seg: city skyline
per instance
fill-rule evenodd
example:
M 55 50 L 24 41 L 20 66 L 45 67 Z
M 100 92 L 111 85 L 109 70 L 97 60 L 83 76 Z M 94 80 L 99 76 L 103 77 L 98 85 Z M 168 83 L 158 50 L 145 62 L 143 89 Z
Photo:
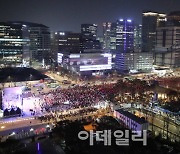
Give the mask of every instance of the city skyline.
M 128 154 L 180 154 L 180 6 L 180 0 L 63 0 L 0 0 L 0 127 L 0 154 L 40 153 L 55 154 L 117 154 L 121 153 Z
M 118 19 L 123 18 L 130 18 L 134 20 L 137 24 L 141 24 L 142 12 L 144 10 L 151 10 L 156 12 L 164 13 L 168 13 L 172 11 L 177 11 L 180 4 L 180 1 L 176 0 L 173 1 L 167 0 L 162 1 L 158 0 L 147 1 L 135 0 L 129 2 L 121 0 L 120 1 L 116 0 L 110 1 L 109 0 L 103 1 L 102 0 L 96 1 L 95 0 L 87 1 L 79 0 L 75 2 L 72 0 L 68 0 L 68 4 L 65 0 L 58 1 L 56 0 L 52 2 L 48 0 L 41 1 L 41 0 L 37 1 L 31 0 L 33 1 L 23 1 L 19 0 L 15 2 L 8 0 L 1 0 L 0 5 L 0 21 L 25 21 L 41 23 L 50 27 L 52 31 L 59 31 L 57 30 L 80 32 L 80 25 L 83 23 L 96 23 L 101 27 L 103 22 L 107 22 L 108 21 L 112 22 Z

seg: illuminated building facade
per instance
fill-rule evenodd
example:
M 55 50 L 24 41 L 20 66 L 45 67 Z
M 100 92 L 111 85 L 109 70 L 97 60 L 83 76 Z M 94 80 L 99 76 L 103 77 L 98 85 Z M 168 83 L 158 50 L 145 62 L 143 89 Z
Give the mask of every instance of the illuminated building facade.
M 104 24 L 103 22 L 103 49 L 107 50 L 111 50 L 111 51 L 116 49 L 116 23 L 105 22 Z
M 134 57 L 132 62 L 131 59 L 130 58 L 131 54 L 129 54 L 134 52 L 134 24 L 132 20 L 128 19 L 118 19 L 116 23 L 116 56 L 114 60 L 115 64 L 114 66 L 115 68 L 118 72 L 123 71 L 128 71 L 132 69 L 130 68 L 134 68 Z
M 115 110 L 114 113 L 114 117 L 115 117 L 119 120 L 121 120 L 126 128 L 131 129 L 133 131 L 139 131 L 148 130 L 149 125 L 147 121 L 142 118 L 138 117 L 135 115 L 127 111 L 125 111 L 122 109 L 117 109 L 119 110 Z M 136 133 L 140 134 L 142 133 L 138 132 Z
M 62 65 L 73 72 L 74 72 L 80 75 L 91 75 L 102 72 L 102 71 L 111 70 L 112 68 L 112 54 L 108 53 L 104 53 L 100 52 L 98 54 L 97 50 L 96 52 L 92 54 L 92 52 L 87 53 L 73 54 L 66 54 L 58 53 L 58 63 Z
M 116 25 L 116 48 L 117 52 L 129 52 L 133 51 L 134 47 L 134 24 L 132 20 L 128 19 L 119 19 L 121 20 L 117 20 Z
M 166 25 L 162 27 L 158 27 L 156 31 L 156 38 L 155 55 L 155 64 L 159 66 L 163 66 L 175 68 L 178 67 L 180 67 L 180 11 L 175 11 L 177 12 L 172 12 L 167 15 L 167 20 Z
M 81 27 L 81 33 L 85 38 L 95 40 L 97 36 L 97 24 L 82 24 Z
M 44 25 L 40 24 L 33 23 L 27 22 L 3 22 L 5 23 L 0 23 L 0 57 L 3 64 L 13 64 L 17 65 L 21 64 L 26 65 L 24 66 L 30 65 L 33 60 L 42 62 L 43 59 L 48 59 L 48 56 L 50 52 L 50 35 L 49 28 Z
M 157 27 L 161 27 L 164 26 L 167 20 L 166 18 L 166 14 L 162 14 L 154 12 L 149 11 L 147 12 L 143 12 L 142 17 L 142 51 L 145 52 L 154 52 L 155 48 L 156 36 L 156 29 Z
M 81 36 L 80 43 L 81 41 L 80 50 L 82 52 L 87 49 L 101 49 L 101 45 L 99 41 L 98 39 L 97 41 L 97 24 L 82 24 L 81 27 Z
M 110 50 L 111 36 L 111 23 L 109 22 L 105 23 L 103 23 L 103 49 Z
M 100 43 L 101 48 L 104 49 L 103 47 L 104 45 L 104 37 L 102 36 L 98 36 L 97 39 Z
M 30 59 L 30 54 L 29 50 L 30 42 L 28 28 L 26 25 L 13 23 L 5 22 L 1 22 L 0 25 L 0 63 L 4 65 L 10 65 L 8 64 L 18 65 L 23 63 L 28 64 Z
M 80 51 L 80 39 L 81 35 L 80 33 L 66 32 L 62 31 L 58 31 L 53 34 L 54 36 L 53 40 L 56 52 L 71 53 L 79 53 Z
M 155 53 L 155 64 L 161 66 L 176 67 L 180 67 L 180 25 L 179 27 L 175 26 L 166 26 L 168 27 L 163 27 L 157 28 L 157 33 Z
M 50 54 L 50 32 L 49 27 L 46 26 L 42 24 L 30 23 L 26 22 L 25 24 L 29 27 L 30 37 L 30 48 L 32 61 L 33 60 L 37 61 L 42 62 L 43 58 L 47 62 Z
M 150 71 L 152 69 L 153 63 L 153 55 L 152 53 L 138 52 L 125 52 L 127 53 L 123 52 L 125 53 L 118 53 L 116 54 L 115 63 L 115 67 L 118 72 L 127 72 L 127 73 L 135 71 L 136 72 L 141 71 L 139 72 L 144 71 Z
M 141 52 L 142 46 L 142 25 L 135 25 L 134 30 L 134 51 L 137 52 Z

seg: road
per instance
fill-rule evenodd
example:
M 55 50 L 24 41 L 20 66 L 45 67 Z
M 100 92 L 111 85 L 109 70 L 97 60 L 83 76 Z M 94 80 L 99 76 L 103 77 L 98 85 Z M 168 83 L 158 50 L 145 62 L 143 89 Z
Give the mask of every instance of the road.
M 52 73 L 46 73 L 46 75 L 59 82 L 62 88 L 66 88 L 70 86 L 72 84 L 83 86 L 83 85 L 87 85 L 91 86 L 96 85 L 100 85 L 105 83 L 108 84 L 116 83 L 118 79 L 119 81 L 120 77 L 116 77 L 110 78 L 108 77 L 104 79 L 88 80 L 72 80 L 72 79 L 65 76 L 66 77 L 63 77 L 54 73 L 50 72 Z M 62 84 L 63 79 L 64 80 L 67 80 L 71 82 L 71 84 Z
M 64 119 L 59 119 L 57 118 L 54 120 L 47 121 L 43 122 L 40 120 L 33 118 L 34 117 L 29 118 L 25 118 L 21 117 L 15 118 L 5 119 L 0 121 L 0 138 L 1 136 L 3 137 L 6 139 L 7 139 L 6 137 L 13 133 L 13 132 L 19 135 L 20 135 L 21 138 L 26 137 L 28 136 L 26 135 L 30 135 L 30 133 L 31 129 L 35 130 L 43 128 L 46 129 L 48 125 L 49 126 L 52 128 L 53 127 L 53 123 L 58 121 L 67 120 L 75 120 L 79 119 L 79 120 L 83 118 L 89 117 L 89 116 L 98 118 L 99 117 L 106 115 L 111 115 L 113 114 L 108 111 L 110 110 L 97 110 L 99 111 L 87 113 L 83 115 L 84 114 L 74 116 L 74 115 L 68 117 Z M 77 110 L 78 109 L 74 110 L 77 111 Z M 65 113 L 68 114 L 68 112 Z M 25 133 L 27 132 L 28 134 Z

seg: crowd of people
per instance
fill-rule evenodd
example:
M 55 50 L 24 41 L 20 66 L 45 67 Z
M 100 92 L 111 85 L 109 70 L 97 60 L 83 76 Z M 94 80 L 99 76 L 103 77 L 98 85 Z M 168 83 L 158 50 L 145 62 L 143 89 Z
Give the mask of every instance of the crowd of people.
M 89 108 L 84 108 L 76 110 L 71 111 L 73 110 L 71 110 L 66 112 L 61 112 L 53 111 L 48 114 L 38 117 L 42 122 L 45 122 L 53 120 L 54 121 L 59 119 L 64 120 L 69 120 L 71 118 L 78 117 L 76 116 L 81 117 L 82 117 L 87 115 L 95 113 L 97 110 L 96 108 L 88 107 Z
M 76 86 L 72 88 L 63 89 L 59 88 L 58 88 L 47 93 L 42 93 L 40 94 L 42 98 L 44 103 L 42 104 L 41 105 L 42 109 L 44 109 L 47 111 L 52 110 L 53 107 L 57 108 L 60 111 L 78 108 L 85 107 L 94 106 L 101 102 L 103 102 L 107 100 L 108 95 L 111 91 L 112 89 L 112 85 L 110 84 L 106 85 L 102 85 L 86 86 Z

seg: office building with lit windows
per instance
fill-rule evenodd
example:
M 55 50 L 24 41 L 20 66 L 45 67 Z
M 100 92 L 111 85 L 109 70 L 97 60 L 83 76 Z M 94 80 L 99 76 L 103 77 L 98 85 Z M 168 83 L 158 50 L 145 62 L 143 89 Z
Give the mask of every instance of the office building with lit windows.
M 5 23 L 0 23 L 0 52 L 1 60 L 4 64 L 6 63 L 18 65 L 20 64 L 27 65 L 31 65 L 32 60 L 33 61 L 37 61 L 42 62 L 43 59 L 46 60 L 48 59 L 48 56 L 50 52 L 50 35 L 49 28 L 46 26 L 41 24 L 26 22 L 3 22 Z
M 97 24 L 82 24 L 81 27 L 81 35 L 80 44 L 81 42 L 80 47 L 80 51 L 82 52 L 87 49 L 101 49 L 101 43 L 100 43 L 98 39 L 97 41 Z
M 111 23 L 110 22 L 106 22 L 104 23 L 103 24 L 103 49 L 110 50 L 111 36 Z
M 119 52 L 132 52 L 134 49 L 134 22 L 132 20 L 128 19 L 119 19 L 121 20 L 117 20 L 116 25 L 116 51 Z
M 142 25 L 135 25 L 134 30 L 134 51 L 137 52 L 141 52 L 142 48 Z
M 54 52 L 59 53 L 57 52 L 66 53 L 79 53 L 80 51 L 80 40 L 81 34 L 79 33 L 70 32 L 66 31 L 57 31 L 59 32 L 54 32 L 53 35 L 53 40 L 52 38 L 54 48 Z
M 114 66 L 117 71 L 120 72 L 128 72 L 133 69 L 133 70 L 136 69 L 135 62 L 136 62 L 135 57 L 137 56 L 133 53 L 134 51 L 134 23 L 132 20 L 128 19 L 118 19 L 116 23 L 116 56 L 114 60 L 115 64 Z
M 0 63 L 3 65 L 12 65 L 10 64 L 16 65 L 25 64 L 29 64 L 30 58 L 30 49 L 29 51 L 30 43 L 28 27 L 27 26 L 23 24 L 6 22 L 1 22 L 0 25 Z
M 142 132 L 140 131 L 147 130 L 148 130 L 149 124 L 147 120 L 146 122 L 146 120 L 135 115 L 129 112 L 122 109 L 117 109 L 119 110 L 114 110 L 114 117 L 121 121 L 123 125 L 127 128 L 137 132 L 137 134 L 141 135 Z
M 81 24 L 81 34 L 86 38 L 94 40 L 93 39 L 95 40 L 97 36 L 97 24 Z
M 166 14 L 159 13 L 155 12 L 147 11 L 145 12 L 143 12 L 142 17 L 142 51 L 145 52 L 154 52 L 155 48 L 156 36 L 156 31 L 157 27 L 161 27 L 165 25 L 167 20 L 166 15 Z
M 47 61 L 49 60 L 50 50 L 50 31 L 49 27 L 46 26 L 42 24 L 32 23 L 27 22 L 23 24 L 25 24 L 29 27 L 30 47 L 31 56 L 31 60 L 41 62 L 44 60 Z
M 156 42 L 155 51 L 155 55 L 154 60 L 155 58 L 155 64 L 159 66 L 165 66 L 174 68 L 176 67 L 180 67 L 180 25 L 179 27 L 175 26 L 166 26 L 168 27 L 163 27 L 157 28 Z
M 176 11 L 174 12 L 170 12 L 167 16 L 167 21 L 164 27 L 158 27 L 156 31 L 156 41 L 155 52 L 154 63 L 159 66 L 163 66 L 167 67 L 174 68 L 180 67 L 180 11 Z
M 115 63 L 115 67 L 118 72 L 129 73 L 134 72 L 138 72 L 151 71 L 151 70 L 153 66 L 153 53 L 145 52 L 126 52 L 122 53 L 118 53 L 116 54 Z
M 106 22 L 104 22 L 103 25 L 103 49 L 108 50 L 106 51 L 110 50 L 111 51 L 116 50 L 116 23 Z

